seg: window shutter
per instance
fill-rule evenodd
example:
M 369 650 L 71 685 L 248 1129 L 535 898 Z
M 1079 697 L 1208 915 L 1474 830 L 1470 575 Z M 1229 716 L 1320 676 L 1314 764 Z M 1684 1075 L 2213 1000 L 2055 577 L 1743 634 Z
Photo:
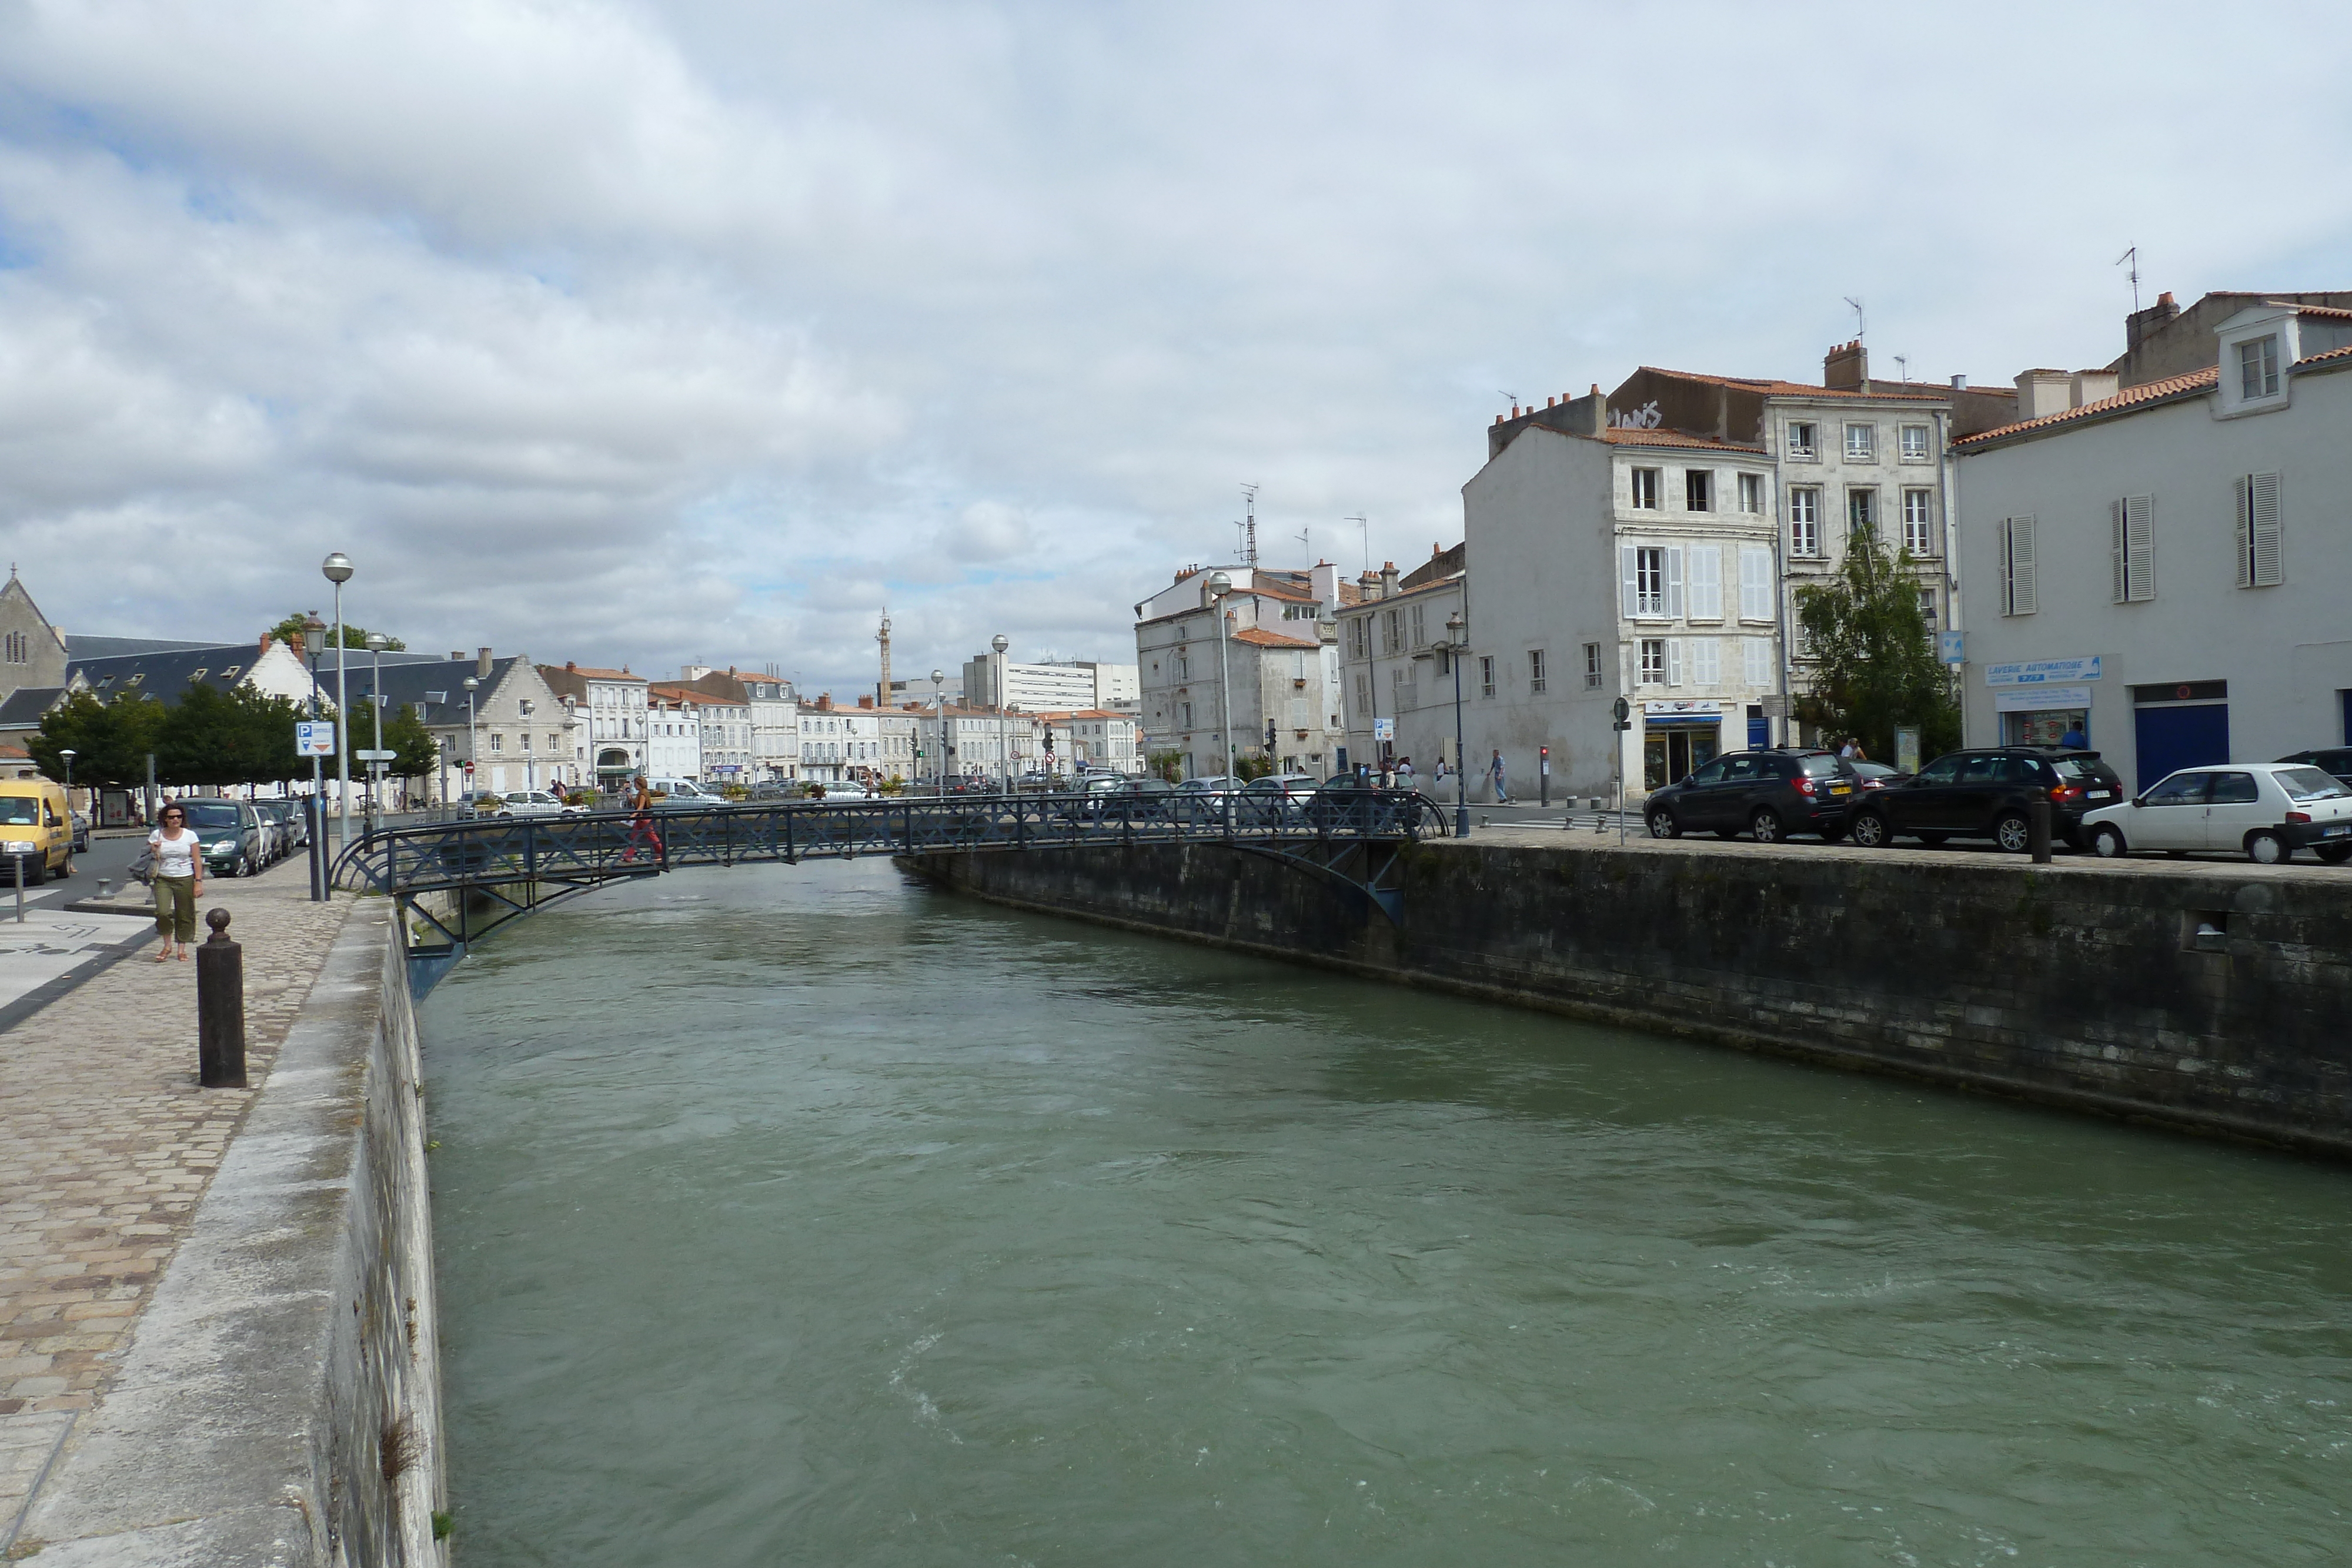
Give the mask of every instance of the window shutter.
M 1713 687 L 1721 685 L 1720 641 L 1713 637 L 1694 639 L 1691 644 L 1693 659 L 1693 678 L 1696 685 L 1705 687 Z
M 1680 618 L 1684 613 L 1685 551 L 1682 546 L 1669 546 L 1666 550 L 1666 593 L 1664 612 L 1668 618 Z
M 1622 617 L 1629 620 L 1635 618 L 1638 612 L 1637 588 L 1637 555 L 1635 547 L 1621 547 L 1622 605 Z
M 2007 518 L 2005 526 L 2008 552 L 2009 613 L 2012 615 L 2032 614 L 2038 612 L 2038 596 L 2036 554 L 2036 517 L 2026 517 Z
M 2250 565 L 2252 559 L 2250 489 L 2252 476 L 2241 476 L 2234 483 L 2234 550 L 2236 586 L 2242 588 L 2254 586 Z
M 2252 571 L 2254 586 L 2266 586 L 2283 583 L 2283 547 L 2278 473 L 2250 475 L 2248 481 L 2252 495 Z
M 2126 597 L 2133 601 L 2147 601 L 2155 597 L 2153 576 L 2152 496 L 2126 497 L 2122 502 Z
M 1691 577 L 1691 615 L 1694 619 L 1718 620 L 1722 618 L 1722 551 L 1716 546 L 1694 547 L 1690 559 Z
M 1769 587 L 1769 552 L 1761 547 L 1744 546 L 1739 549 L 1739 569 L 1740 614 L 1743 620 L 1765 620 L 1770 617 Z
M 2129 558 L 2126 513 L 2126 506 L 2123 498 L 2110 501 L 2111 541 L 2111 601 L 2118 604 L 2129 601 L 2128 566 Z
M 1772 684 L 1769 656 L 1771 643 L 1768 638 L 1750 636 L 1741 639 L 1743 645 L 1743 674 L 1745 684 L 1752 687 L 1763 687 Z
M 1667 639 L 1664 645 L 1667 657 L 1667 685 L 1674 687 L 1681 686 L 1683 679 L 1683 643 L 1681 639 Z

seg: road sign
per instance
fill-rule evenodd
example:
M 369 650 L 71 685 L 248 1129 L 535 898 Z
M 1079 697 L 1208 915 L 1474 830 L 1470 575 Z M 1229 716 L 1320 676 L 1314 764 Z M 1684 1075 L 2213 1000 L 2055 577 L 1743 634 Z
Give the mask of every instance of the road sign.
M 357 749 L 352 754 L 354 759 L 364 762 L 391 762 L 396 759 L 398 753 L 394 750 Z
M 1944 631 L 1938 634 L 1939 649 L 1939 662 L 1950 665 L 1966 664 L 1964 631 Z
M 1374 722 L 1374 738 L 1379 741 L 1393 741 L 1395 720 L 1391 717 L 1375 717 Z
M 299 721 L 296 726 L 296 746 L 299 756 L 330 757 L 335 754 L 335 725 L 331 722 Z
M 1630 712 L 1630 705 L 1627 698 L 1621 695 L 1614 700 L 1612 706 L 1612 716 L 1619 723 L 1619 727 L 1624 727 L 1624 722 L 1628 719 Z

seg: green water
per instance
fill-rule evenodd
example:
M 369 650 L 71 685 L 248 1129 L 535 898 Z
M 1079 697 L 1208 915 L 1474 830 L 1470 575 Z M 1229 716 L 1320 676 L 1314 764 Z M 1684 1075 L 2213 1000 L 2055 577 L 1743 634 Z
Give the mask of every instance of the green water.
M 457 1545 L 466 1564 L 2282 1564 L 2344 1562 L 2352 1495 L 2352 1176 L 2329 1167 L 1411 992 L 939 897 L 874 862 L 679 873 L 522 921 L 446 980 L 425 1005 Z

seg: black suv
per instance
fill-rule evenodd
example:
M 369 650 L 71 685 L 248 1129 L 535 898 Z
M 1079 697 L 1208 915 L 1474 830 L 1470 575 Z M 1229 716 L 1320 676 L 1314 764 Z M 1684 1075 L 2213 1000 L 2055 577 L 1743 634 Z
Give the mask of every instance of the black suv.
M 2038 795 L 2051 802 L 2053 836 L 2079 850 L 2083 844 L 2082 815 L 2125 800 L 2119 777 L 2093 751 L 2018 747 L 1955 752 L 1936 758 L 1906 782 L 1872 793 L 1853 816 L 1850 831 L 1856 845 L 1880 848 L 1903 834 L 1932 846 L 1950 838 L 1990 838 L 2007 852 L 2022 852 L 2030 844 L 2029 802 Z
M 2296 753 L 2276 759 L 2283 763 L 2304 764 L 2318 768 L 2348 786 L 2352 786 L 2352 747 L 2317 748 Z
M 1674 838 L 1687 831 L 1710 830 L 1727 839 L 1747 830 L 1759 842 L 1778 842 L 1791 833 L 1810 831 L 1832 842 L 1843 836 L 1859 787 L 1852 767 L 1826 749 L 1774 748 L 1730 753 L 1701 766 L 1679 781 L 1649 796 L 1644 815 L 1653 838 Z

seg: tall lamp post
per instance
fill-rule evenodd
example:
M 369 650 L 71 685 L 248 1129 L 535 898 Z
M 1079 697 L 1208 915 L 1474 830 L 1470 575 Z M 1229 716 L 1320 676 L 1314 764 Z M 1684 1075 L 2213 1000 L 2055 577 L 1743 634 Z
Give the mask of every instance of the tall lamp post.
M 478 776 L 478 737 L 476 715 L 476 693 L 479 684 L 477 677 L 469 675 L 463 680 L 463 687 L 467 694 L 468 715 L 468 742 L 466 765 L 468 783 L 471 787 L 468 793 L 478 799 L 482 783 Z
M 1466 622 L 1458 609 L 1448 616 L 1445 625 L 1449 639 L 1437 646 L 1447 653 L 1454 679 L 1454 702 L 1456 727 L 1455 774 L 1457 784 L 1457 804 L 1454 836 L 1466 839 L 1470 832 L 1466 803 L 1466 780 L 1461 674 L 1461 661 L 1468 647 L 1465 641 Z
M 328 870 L 324 850 L 325 828 L 322 765 L 315 752 L 312 756 L 313 790 L 304 808 L 309 853 L 312 900 L 324 903 L 328 898 Z M 320 716 L 322 698 L 319 681 L 319 663 L 327 625 L 313 611 L 303 622 L 305 647 L 312 680 L 310 718 L 315 722 Z
M 1233 580 L 1223 570 L 1213 573 L 1206 583 L 1215 614 L 1219 653 L 1221 743 L 1224 766 L 1221 770 L 1222 813 L 1228 833 L 1232 830 L 1234 749 L 1231 729 L 1230 697 L 1225 633 L 1225 600 L 1233 590 Z
M 321 564 L 322 575 L 334 585 L 334 643 L 337 653 L 338 691 L 336 726 L 339 797 L 338 803 L 338 851 L 349 847 L 349 773 L 350 731 L 348 722 L 347 664 L 341 599 L 342 585 L 352 578 L 354 569 L 349 558 L 340 551 L 331 553 Z
M 1003 657 L 1009 646 L 1008 639 L 1001 633 L 992 638 L 991 647 L 996 657 L 992 672 L 1000 756 L 1000 782 L 1004 793 L 1010 793 L 1009 749 L 1005 719 L 1005 689 Z
M 940 795 L 943 798 L 946 792 L 945 777 L 945 761 L 948 749 L 946 740 L 942 695 L 944 676 L 942 669 L 935 668 L 929 676 L 934 687 L 934 704 L 938 754 L 935 763 Z
M 65 767 L 64 788 L 67 795 L 69 819 L 72 810 L 71 799 L 72 788 L 72 769 L 73 760 L 78 754 L 73 748 L 61 748 L 59 754 Z M 71 824 L 68 820 L 68 831 L 70 837 Z
M 380 755 L 383 749 L 383 712 L 384 698 L 381 689 L 381 653 L 389 643 L 390 638 L 379 632 L 370 633 L 365 641 L 373 660 L 370 699 L 373 714 L 373 749 L 380 756 L 371 760 L 368 771 L 369 780 L 368 830 L 373 831 L 381 806 L 379 796 L 384 768 Z

